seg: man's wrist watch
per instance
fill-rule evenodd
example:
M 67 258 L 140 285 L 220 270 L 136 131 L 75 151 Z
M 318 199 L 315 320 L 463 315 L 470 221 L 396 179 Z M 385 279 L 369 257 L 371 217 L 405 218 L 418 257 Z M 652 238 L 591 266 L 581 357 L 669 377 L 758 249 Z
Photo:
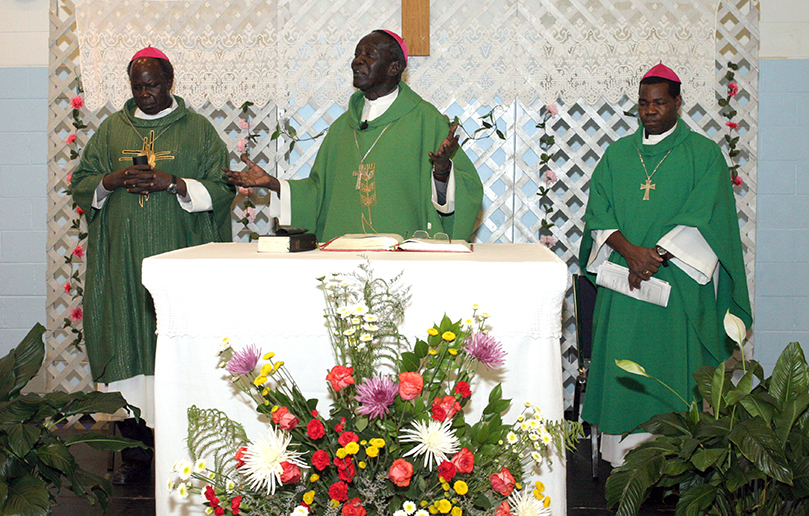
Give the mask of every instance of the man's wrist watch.
M 176 195 L 178 193 L 177 178 L 174 174 L 173 176 L 172 174 L 171 183 L 166 189 L 167 192 L 171 194 L 175 194 Z

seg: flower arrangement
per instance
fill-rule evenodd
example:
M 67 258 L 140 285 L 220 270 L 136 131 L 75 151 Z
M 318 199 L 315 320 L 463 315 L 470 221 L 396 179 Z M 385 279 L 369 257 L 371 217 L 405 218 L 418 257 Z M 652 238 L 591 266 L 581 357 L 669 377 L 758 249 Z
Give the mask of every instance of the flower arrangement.
M 472 316 L 459 322 L 445 316 L 404 352 L 407 340 L 397 332 L 409 294 L 398 282 L 399 276 L 390 281 L 375 279 L 366 264 L 361 273 L 320 278 L 326 301 L 325 317 L 338 363 L 323 375 L 333 400 L 329 413 L 319 412 L 316 399 L 306 399 L 282 359 L 251 344 L 235 351 L 227 338 L 220 351 L 222 365 L 234 384 L 256 401 L 257 411 L 268 418 L 266 435 L 250 441 L 241 426 L 216 409 L 189 408 L 189 447 L 193 460 L 177 462 L 169 488 L 184 498 L 192 494 L 204 494 L 206 511 L 215 515 L 246 514 L 352 516 L 427 516 L 431 514 L 521 516 L 549 514 L 551 501 L 540 482 L 523 486 L 524 474 L 551 458 L 551 452 L 573 446 L 581 432 L 579 423 L 547 421 L 536 406 L 528 402 L 514 424 L 504 423 L 500 415 L 510 407 L 499 384 L 492 390 L 478 422 L 467 422 L 464 408 L 471 398 L 473 381 L 479 368 L 499 369 L 505 362 L 505 350 L 486 328 L 487 315 L 474 305 Z M 212 464 L 200 459 L 213 456 Z

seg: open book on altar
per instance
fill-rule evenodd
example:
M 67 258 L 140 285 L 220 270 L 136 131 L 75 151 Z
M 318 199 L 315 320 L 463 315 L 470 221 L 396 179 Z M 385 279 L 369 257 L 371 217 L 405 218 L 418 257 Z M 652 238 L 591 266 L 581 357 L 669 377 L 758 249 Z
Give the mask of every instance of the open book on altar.
M 630 290 L 630 286 L 628 281 L 629 269 L 606 260 L 605 262 L 598 266 L 596 282 L 598 286 L 604 287 L 621 293 L 633 298 L 660 306 L 666 307 L 668 303 L 671 288 L 669 282 L 652 277 L 650 280 L 641 282 L 641 288 Z
M 396 234 L 348 234 L 333 239 L 321 246 L 321 250 L 326 251 L 394 251 L 398 250 L 412 252 L 460 252 L 467 253 L 472 252 L 472 245 L 462 240 L 451 240 L 411 238 L 406 240 Z

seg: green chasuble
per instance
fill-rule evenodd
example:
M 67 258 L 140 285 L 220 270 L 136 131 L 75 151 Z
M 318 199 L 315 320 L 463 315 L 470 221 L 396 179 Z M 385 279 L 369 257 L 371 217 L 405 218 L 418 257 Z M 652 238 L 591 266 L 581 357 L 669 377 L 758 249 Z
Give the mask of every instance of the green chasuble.
M 448 132 L 447 118 L 400 81 L 398 97 L 383 115 L 369 122 L 367 129 L 359 130 L 364 95 L 360 90 L 351 96 L 348 110 L 333 123 L 319 150 L 309 178 L 289 181 L 291 196 L 291 222 L 295 226 L 314 230 L 320 242 L 349 233 L 396 233 L 406 237 L 417 230 L 427 230 L 430 223 L 430 232 L 445 232 L 453 238 L 469 240 L 481 205 L 482 187 L 478 174 L 463 149 L 458 149 L 452 158 L 455 177 L 455 212 L 448 215 L 438 213 L 431 202 L 432 167 L 428 153 L 437 151 Z
M 584 271 L 593 245 L 591 231 L 617 229 L 634 245 L 654 247 L 661 238 L 678 225 L 696 227 L 718 257 L 718 277 L 702 286 L 673 264 L 659 269 L 655 276 L 672 284 L 669 302 L 665 308 L 634 299 L 606 288 L 599 288 L 594 315 L 593 354 L 582 418 L 598 426 L 604 433 L 617 434 L 631 430 L 656 414 L 687 410 L 677 397 L 653 380 L 624 372 L 615 365 L 615 359 L 629 359 L 645 367 L 648 373 L 664 382 L 689 401 L 698 395 L 692 373 L 703 365 L 716 365 L 730 356 L 733 343 L 725 336 L 723 318 L 728 309 L 750 326 L 752 320 L 735 203 L 727 165 L 719 147 L 712 141 L 692 131 L 679 119 L 675 131 L 656 145 L 642 145 L 642 129 L 617 141 L 609 147 L 593 173 L 585 218 L 586 222 L 579 258 Z M 640 148 L 649 174 L 660 164 L 651 179 L 655 187 L 644 201 L 645 190 L 639 188 L 647 179 L 638 154 Z M 623 257 L 613 250 L 609 260 L 627 267 Z
M 111 115 L 103 122 L 88 143 L 71 181 L 74 200 L 85 212 L 89 228 L 84 305 L 85 339 L 94 382 L 110 383 L 143 374 L 153 375 L 156 340 L 156 319 L 151 297 L 141 283 L 141 262 L 146 257 L 182 248 L 215 241 L 231 241 L 230 206 L 235 193 L 221 169 L 229 164 L 229 156 L 226 147 L 209 121 L 200 115 L 188 110 L 180 97 L 175 97 L 179 105 L 173 112 L 154 121 L 134 118 L 135 102 L 131 98 L 122 110 Z M 95 190 L 105 175 L 132 164 L 132 156 L 142 150 L 151 133 L 154 137 L 153 148 L 157 159 L 154 168 L 179 177 L 193 179 L 202 183 L 212 197 L 213 211 L 189 213 L 181 208 L 177 196 L 164 191 L 151 193 L 141 204 L 141 196 L 119 188 L 106 197 L 101 209 L 91 208 Z

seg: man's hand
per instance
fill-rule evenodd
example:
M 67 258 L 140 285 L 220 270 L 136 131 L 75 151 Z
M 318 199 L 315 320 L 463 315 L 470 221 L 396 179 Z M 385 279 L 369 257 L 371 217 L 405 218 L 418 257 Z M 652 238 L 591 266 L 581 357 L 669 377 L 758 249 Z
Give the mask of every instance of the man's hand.
M 277 193 L 280 193 L 280 183 L 276 178 L 271 176 L 259 166 L 250 160 L 246 154 L 241 154 L 241 160 L 249 167 L 245 171 L 239 172 L 224 168 L 222 169 L 227 175 L 230 182 L 237 186 L 244 187 L 262 187 L 267 188 Z
M 654 248 L 650 248 L 633 245 L 624 237 L 620 231 L 616 231 L 607 239 L 607 243 L 617 251 L 627 262 L 628 267 L 630 271 L 628 279 L 630 286 L 630 290 L 639 289 L 642 281 L 648 281 L 658 270 L 664 259 L 656 252 Z
M 436 176 L 445 176 L 445 178 L 437 177 L 437 179 L 445 181 L 450 169 L 450 158 L 458 147 L 459 135 L 455 135 L 458 125 L 454 123 L 450 128 L 447 136 L 441 144 L 436 152 L 430 152 L 428 153 L 433 163 Z
M 102 181 L 105 189 L 112 191 L 118 188 L 125 188 L 129 193 L 138 194 L 146 194 L 158 191 L 164 191 L 171 184 L 172 176 L 162 171 L 153 168 L 147 164 L 142 165 L 133 165 L 109 174 L 104 177 Z

